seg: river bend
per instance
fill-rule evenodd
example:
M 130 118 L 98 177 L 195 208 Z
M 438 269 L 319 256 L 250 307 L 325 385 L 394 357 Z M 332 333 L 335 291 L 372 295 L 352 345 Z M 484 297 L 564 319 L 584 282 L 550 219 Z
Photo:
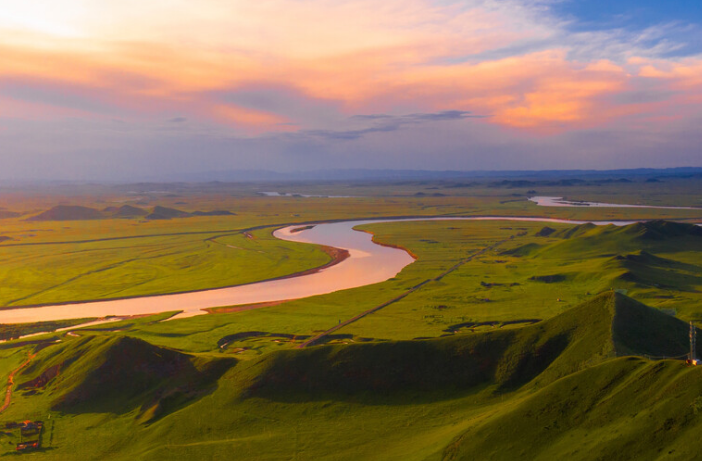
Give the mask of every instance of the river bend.
M 356 226 L 373 223 L 441 220 L 445 221 L 468 220 L 511 221 L 580 224 L 586 222 L 556 219 L 516 217 L 442 217 L 438 218 L 421 218 L 361 220 L 317 224 L 310 228 L 294 232 L 300 225 L 283 228 L 275 231 L 274 236 L 284 240 L 329 246 L 347 250 L 350 256 L 340 263 L 320 270 L 314 273 L 230 287 L 190 292 L 98 301 L 72 303 L 0 310 L 0 323 L 4 324 L 62 320 L 78 318 L 153 314 L 170 311 L 182 311 L 176 318 L 188 317 L 207 313 L 203 309 L 225 306 L 246 305 L 304 298 L 382 282 L 395 276 L 414 260 L 405 250 L 379 245 L 373 242 L 370 233 L 353 230 Z M 632 222 L 601 221 L 594 224 L 611 224 L 624 225 Z

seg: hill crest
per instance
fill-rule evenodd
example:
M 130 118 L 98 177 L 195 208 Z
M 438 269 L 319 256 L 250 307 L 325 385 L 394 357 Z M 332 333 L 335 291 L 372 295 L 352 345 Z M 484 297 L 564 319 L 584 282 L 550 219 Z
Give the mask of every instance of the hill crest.
M 196 399 L 212 390 L 218 378 L 228 369 L 236 363 L 234 359 L 204 359 L 154 345 L 133 336 L 84 336 L 61 345 L 53 346 L 42 351 L 32 363 L 18 378 L 18 388 L 30 393 L 48 393 L 52 399 L 52 409 L 69 413 L 107 413 L 122 414 L 138 407 L 145 421 L 162 415 L 166 412 Z
M 583 368 L 623 355 L 678 356 L 686 352 L 687 324 L 616 292 L 606 292 L 549 320 L 521 328 L 473 334 L 464 334 L 428 340 L 387 342 L 341 346 L 319 346 L 301 350 L 280 351 L 269 354 L 251 366 L 252 380 L 250 391 L 254 394 L 276 399 L 283 395 L 301 393 L 310 398 L 321 398 L 326 392 L 344 397 L 374 393 L 386 394 L 419 391 L 438 391 L 459 392 L 482 386 L 495 386 L 496 390 L 517 388 L 529 384 L 540 387 Z

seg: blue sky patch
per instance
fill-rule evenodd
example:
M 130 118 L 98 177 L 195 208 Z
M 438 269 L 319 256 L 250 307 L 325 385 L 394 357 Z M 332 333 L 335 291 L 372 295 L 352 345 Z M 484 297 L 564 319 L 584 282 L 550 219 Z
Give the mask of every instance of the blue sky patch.
M 552 5 L 552 10 L 557 16 L 573 21 L 568 28 L 572 31 L 599 31 L 616 29 L 634 33 L 658 26 L 667 26 L 665 33 L 660 37 L 651 36 L 645 45 L 652 46 L 664 39 L 668 42 L 674 42 L 680 45 L 677 49 L 669 51 L 666 55 L 689 55 L 702 53 L 702 0 L 563 0 Z

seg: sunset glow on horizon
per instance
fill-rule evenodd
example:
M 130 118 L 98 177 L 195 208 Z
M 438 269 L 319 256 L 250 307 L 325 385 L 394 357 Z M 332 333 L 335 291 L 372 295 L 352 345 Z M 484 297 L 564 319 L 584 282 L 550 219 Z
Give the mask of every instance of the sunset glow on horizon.
M 702 119 L 702 49 L 696 49 L 693 37 L 699 37 L 699 12 L 654 24 L 634 21 L 592 26 L 583 18 L 558 8 L 555 1 L 427 0 L 290 0 L 185 2 L 177 0 L 101 2 L 70 0 L 16 2 L 0 0 L 0 154 L 6 167 L 0 179 L 46 176 L 34 166 L 38 157 L 57 164 L 60 177 L 79 179 L 104 164 L 116 180 L 175 158 L 183 169 L 252 168 L 283 170 L 329 167 L 359 167 L 374 158 L 377 166 L 387 168 L 402 160 L 406 168 L 485 169 L 701 166 L 699 123 Z

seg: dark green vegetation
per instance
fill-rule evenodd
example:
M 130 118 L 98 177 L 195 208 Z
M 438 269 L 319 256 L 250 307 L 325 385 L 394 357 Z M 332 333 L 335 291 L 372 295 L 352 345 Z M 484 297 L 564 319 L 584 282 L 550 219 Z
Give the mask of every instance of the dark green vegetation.
M 40 322 L 20 324 L 0 324 L 0 340 L 7 340 L 19 338 L 21 336 L 25 336 L 43 332 L 66 328 L 88 322 L 96 319 L 71 319 L 67 320 L 46 322 Z
M 98 210 L 89 207 L 79 206 L 60 205 L 27 219 L 31 221 L 64 221 L 79 220 L 98 219 L 103 217 L 102 213 Z
M 39 459 L 218 459 L 236 453 L 235 459 L 375 459 L 380 460 L 519 459 L 660 459 L 689 459 L 702 448 L 698 433 L 702 424 L 702 369 L 686 367 L 680 360 L 651 361 L 634 355 L 680 356 L 687 352 L 687 324 L 617 293 L 605 293 L 549 320 L 525 327 L 427 340 L 327 346 L 271 352 L 255 360 L 241 361 L 219 355 L 191 355 L 118 334 L 86 335 L 45 346 L 16 378 L 15 402 L 2 417 L 12 421 L 30 413 L 50 420 Z

